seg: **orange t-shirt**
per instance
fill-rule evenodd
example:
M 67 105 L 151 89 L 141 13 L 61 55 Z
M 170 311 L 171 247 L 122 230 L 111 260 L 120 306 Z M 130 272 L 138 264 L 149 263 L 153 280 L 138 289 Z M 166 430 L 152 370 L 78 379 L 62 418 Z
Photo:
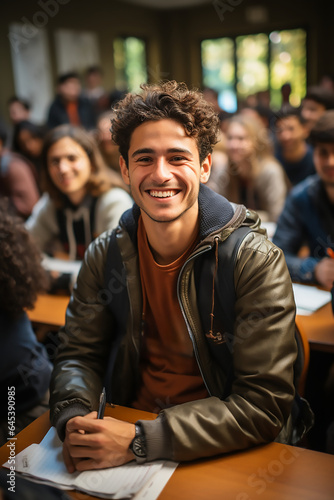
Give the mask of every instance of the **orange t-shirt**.
M 153 412 L 157 412 L 164 408 L 189 401 L 206 398 L 208 394 L 202 379 L 194 354 L 193 348 L 177 298 L 177 280 L 180 270 L 196 243 L 175 261 L 167 265 L 160 265 L 156 263 L 149 247 L 143 222 L 140 216 L 138 228 L 138 248 L 143 297 L 143 318 L 144 322 L 141 355 L 141 381 L 138 393 L 132 405 L 136 408 Z
M 73 125 L 79 126 L 81 124 L 78 109 L 78 102 L 74 101 L 68 101 L 66 105 L 66 109 L 69 119 L 70 124 Z

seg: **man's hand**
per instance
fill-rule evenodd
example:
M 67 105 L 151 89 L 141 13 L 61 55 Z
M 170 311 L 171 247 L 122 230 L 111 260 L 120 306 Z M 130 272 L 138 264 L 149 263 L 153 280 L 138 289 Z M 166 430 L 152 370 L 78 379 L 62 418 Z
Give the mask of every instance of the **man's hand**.
M 315 277 L 318 283 L 324 287 L 329 290 L 332 288 L 334 280 L 334 259 L 329 258 L 325 257 L 316 265 L 314 272 Z
M 63 446 L 63 456 L 68 472 L 80 471 L 118 466 L 128 462 L 134 459 L 133 453 L 129 450 L 129 446 L 132 440 L 135 436 L 135 425 L 109 417 L 103 419 L 97 419 L 97 412 L 92 412 L 83 417 L 78 416 L 71 419 L 67 422 L 66 429 L 66 435 Z

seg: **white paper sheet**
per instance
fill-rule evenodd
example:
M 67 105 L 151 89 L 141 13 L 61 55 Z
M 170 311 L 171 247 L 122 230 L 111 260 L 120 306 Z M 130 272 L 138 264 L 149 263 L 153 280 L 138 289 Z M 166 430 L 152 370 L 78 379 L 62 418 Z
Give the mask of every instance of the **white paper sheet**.
M 331 293 L 327 291 L 321 290 L 313 286 L 298 284 L 293 283 L 293 289 L 295 301 L 296 302 L 297 314 L 303 315 L 307 315 L 311 314 L 324 305 L 331 301 Z
M 159 461 L 138 465 L 134 461 L 119 467 L 97 470 L 78 472 L 71 474 L 67 472 L 62 456 L 62 445 L 53 426 L 48 432 L 40 444 L 32 444 L 16 456 L 16 471 L 21 472 L 40 482 L 50 484 L 61 489 L 76 489 L 95 496 L 118 499 L 131 498 L 138 500 L 155 500 L 171 476 L 178 464 L 174 462 Z M 7 462 L 4 466 L 8 466 Z

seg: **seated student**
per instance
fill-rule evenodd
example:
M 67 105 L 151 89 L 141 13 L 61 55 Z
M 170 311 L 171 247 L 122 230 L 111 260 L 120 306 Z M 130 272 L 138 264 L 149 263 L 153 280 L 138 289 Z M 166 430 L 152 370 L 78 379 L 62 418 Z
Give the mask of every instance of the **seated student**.
M 62 124 L 66 124 L 68 123 L 77 126 L 81 126 L 87 130 L 91 130 L 95 128 L 96 122 L 95 112 L 92 104 L 87 97 L 84 97 L 81 93 L 81 84 L 79 76 L 76 72 L 69 72 L 59 76 L 57 83 L 57 94 L 54 100 L 51 104 L 48 112 L 47 123 L 48 128 L 51 129 Z
M 271 146 L 267 130 L 259 120 L 245 114 L 239 114 L 228 120 L 226 135 L 226 150 L 228 162 L 225 169 L 220 171 L 220 180 L 216 177 L 216 188 L 218 193 L 227 197 L 231 202 L 242 203 L 249 208 L 257 211 L 263 221 L 277 222 L 276 221 L 284 205 L 287 192 L 287 181 L 282 167 L 274 157 L 271 151 Z
M 283 253 L 266 238 L 264 230 L 260 229 L 258 216 L 241 205 L 234 205 L 205 186 L 210 174 L 212 149 L 218 138 L 219 118 L 200 93 L 175 82 L 165 82 L 158 85 L 143 85 L 141 94 L 128 94 L 116 107 L 112 127 L 113 140 L 120 146 L 122 177 L 130 188 L 136 204 L 123 215 L 117 229 L 105 233 L 94 241 L 87 250 L 67 312 L 66 324 L 59 334 L 65 341 L 60 344 L 51 383 L 51 420 L 64 442 L 64 459 L 69 471 L 95 469 L 119 465 L 135 459 L 140 462 L 163 458 L 183 461 L 239 450 L 277 439 L 287 443 L 291 429 L 290 409 L 294 398 L 293 367 L 296 354 L 293 293 Z M 113 403 L 160 413 L 154 421 L 140 420 L 136 425 L 111 418 L 95 419 L 99 395 L 104 381 Z M 231 271 L 231 294 L 235 285 L 235 302 L 226 312 L 224 286 L 228 271 L 221 261 L 224 254 L 222 242 L 230 237 L 234 248 L 233 234 L 242 224 L 253 228 L 241 244 Z
M 120 155 L 118 146 L 112 141 L 111 134 L 111 120 L 113 116 L 113 111 L 108 111 L 98 116 L 97 120 L 96 135 L 98 146 L 104 160 L 108 167 L 120 174 L 119 159 Z
M 305 124 L 299 109 L 287 106 L 280 110 L 276 117 L 275 130 L 275 134 L 277 142 L 275 156 L 283 167 L 292 186 L 297 184 L 309 176 L 315 174 L 315 169 L 313 161 L 313 152 L 312 148 L 306 141 L 308 134 Z
M 40 179 L 41 163 L 41 156 L 44 138 L 46 133 L 45 127 L 38 125 L 26 120 L 23 120 L 15 126 L 13 140 L 13 151 L 14 151 L 22 155 L 30 161 L 34 166 L 39 179 Z
M 89 99 L 93 107 L 96 117 L 102 113 L 110 109 L 111 105 L 109 93 L 105 89 L 103 86 L 103 71 L 101 67 L 97 65 L 94 65 L 87 68 L 85 72 L 84 78 L 85 82 L 85 87 L 83 91 L 83 95 Z
M 332 287 L 334 279 L 334 260 L 328 256 L 327 248 L 334 250 L 334 109 L 324 113 L 313 128 L 310 135 L 310 141 L 314 148 L 313 158 L 317 174 L 306 179 L 293 189 L 288 196 L 284 209 L 278 221 L 276 232 L 273 239 L 274 243 L 284 251 L 288 267 L 293 281 L 318 284 L 328 289 Z M 303 257 L 298 255 L 301 247 L 306 245 L 309 250 L 309 256 Z
M 307 88 L 306 94 L 302 101 L 301 106 L 301 115 L 304 121 L 309 134 L 312 128 L 325 111 L 328 110 L 334 109 L 334 92 L 330 90 L 319 85 L 315 85 Z
M 9 201 L 9 210 L 25 219 L 30 216 L 33 208 L 39 199 L 39 192 L 37 184 L 37 176 L 33 166 L 27 159 L 6 149 L 5 146 L 7 135 L 6 129 L 0 124 L 0 198 L 7 197 Z
M 104 231 L 116 227 L 123 212 L 132 206 L 133 201 L 127 191 L 124 182 L 105 165 L 99 152 L 95 139 L 83 129 L 69 125 L 62 125 L 49 132 L 45 139 L 42 155 L 42 185 L 46 191 L 34 208 L 33 213 L 26 223 L 26 227 L 35 239 L 43 252 L 52 253 L 53 249 L 64 252 L 68 255 L 70 260 L 82 260 L 85 251 L 92 240 Z
M 8 437 L 8 407 L 5 402 L 10 400 L 15 402 L 15 420 L 11 419 L 15 433 L 19 432 L 36 418 L 48 409 L 49 389 L 50 376 L 52 368 L 45 349 L 37 340 L 25 310 L 33 308 L 38 293 L 46 289 L 47 283 L 46 275 L 40 264 L 41 258 L 36 246 L 24 227 L 22 219 L 8 212 L 8 204 L 6 200 L 0 200 L 0 339 L 1 343 L 0 366 L 0 391 L 1 395 L 0 432 L 0 445 L 4 444 Z

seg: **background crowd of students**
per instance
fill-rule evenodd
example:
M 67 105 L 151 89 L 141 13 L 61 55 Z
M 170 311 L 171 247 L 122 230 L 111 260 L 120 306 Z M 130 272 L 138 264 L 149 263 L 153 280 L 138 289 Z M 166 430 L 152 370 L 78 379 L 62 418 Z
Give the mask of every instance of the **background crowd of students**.
M 11 126 L 9 130 L 0 124 L 0 197 L 8 200 L 0 208 L 1 229 L 10 231 L 7 236 L 0 238 L 0 262 L 8 257 L 8 235 L 16 235 L 12 242 L 11 260 L 7 260 L 7 271 L 0 273 L 0 287 L 10 299 L 17 291 L 15 287 L 8 291 L 4 284 L 11 274 L 23 277 L 29 281 L 28 267 L 41 268 L 35 253 L 39 251 L 55 257 L 64 253 L 72 260 L 81 260 L 90 242 L 104 231 L 115 227 L 122 213 L 132 206 L 132 198 L 120 175 L 118 163 L 119 153 L 111 138 L 110 125 L 113 104 L 123 97 L 123 92 L 108 92 L 103 88 L 101 67 L 92 67 L 87 70 L 83 89 L 79 74 L 71 72 L 58 76 L 57 92 L 42 126 L 30 120 L 29 103 L 17 96 L 7 99 Z M 322 116 L 334 108 L 334 89 L 320 84 L 309 88 L 299 109 L 294 108 L 283 98 L 281 110 L 275 112 L 259 102 L 244 103 L 233 116 L 218 107 L 213 89 L 204 89 L 204 94 L 215 106 L 221 122 L 221 139 L 214 149 L 212 171 L 208 186 L 235 203 L 241 203 L 259 213 L 262 221 L 278 224 L 274 240 L 280 247 L 286 239 L 286 210 L 291 209 L 297 190 L 301 190 L 307 180 L 318 178 L 314 162 L 312 130 Z M 8 302 L 2 301 L 0 314 L 5 326 L 3 334 L 7 340 L 15 329 L 20 333 L 13 337 L 19 346 L 27 352 L 35 352 L 38 359 L 45 356 L 43 349 L 31 336 L 31 326 L 23 310 L 34 303 L 22 301 L 22 305 L 14 312 L 5 307 Z M 308 255 L 302 258 L 312 259 L 314 266 L 321 260 L 329 258 L 325 252 L 328 246 L 334 250 L 334 235 L 327 231 L 323 244 L 317 239 L 317 248 L 309 244 L 306 232 L 299 227 L 292 236 L 294 241 L 291 259 L 299 258 L 300 248 L 306 243 L 311 253 L 316 251 L 318 255 Z M 49 363 L 37 363 L 28 358 L 27 362 L 34 375 L 32 386 L 41 376 L 46 382 L 50 376 Z M 318 284 L 329 289 L 333 280 L 321 279 L 312 269 L 304 280 L 303 273 L 298 274 L 299 281 Z M 37 280 L 33 288 L 32 297 L 36 299 L 36 289 L 56 289 L 59 276 L 48 275 L 48 286 L 42 278 Z M 43 408 L 47 384 L 39 390 L 39 400 L 31 398 L 31 410 Z M 334 227 L 334 200 L 330 200 L 326 223 L 330 229 Z M 24 247 L 28 249 L 27 258 L 18 266 L 13 252 Z M 3 372 L 1 376 L 1 389 L 17 382 Z M 65 286 L 69 288 L 73 280 L 70 276 Z M 12 362 L 22 364 L 22 357 Z M 291 249 L 287 242 L 287 255 Z M 324 247 L 319 254 L 319 244 Z M 32 390 L 27 383 L 26 391 Z M 31 411 L 32 419 L 37 412 Z M 327 127 L 334 126 L 334 120 Z

